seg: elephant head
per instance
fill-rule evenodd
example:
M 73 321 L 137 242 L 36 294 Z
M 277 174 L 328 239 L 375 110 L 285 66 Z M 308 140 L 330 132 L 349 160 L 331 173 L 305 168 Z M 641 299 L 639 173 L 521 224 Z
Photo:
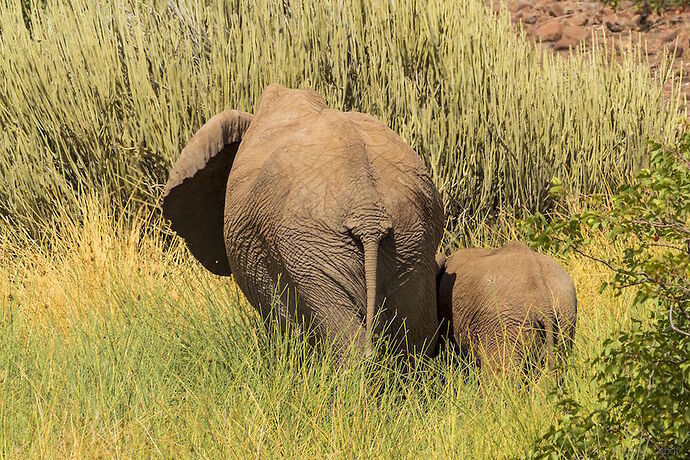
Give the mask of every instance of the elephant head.
M 475 248 L 458 250 L 446 262 L 443 256 L 436 258 L 439 265 L 438 294 L 437 298 L 439 320 L 447 322 L 447 329 L 464 354 L 472 356 L 484 368 L 490 368 L 495 371 L 514 364 L 524 368 L 528 355 L 545 357 L 548 365 L 552 368 L 555 359 L 554 350 L 559 348 L 565 352 L 570 348 L 575 332 L 577 304 L 575 287 L 571 278 L 553 258 L 533 251 L 521 242 L 514 241 L 498 249 L 487 249 Z
M 212 117 L 190 140 L 172 169 L 163 200 L 163 212 L 175 231 L 186 240 L 191 253 L 209 270 L 220 275 L 231 275 L 250 302 L 266 318 L 273 312 L 281 318 L 299 318 L 313 324 L 318 335 L 339 338 L 344 345 L 354 341 L 370 349 L 372 332 L 387 330 L 399 350 L 434 346 L 436 301 L 434 252 L 441 238 L 443 219 L 440 197 L 421 159 L 391 130 L 369 115 L 330 109 L 315 91 L 289 89 L 273 84 L 265 90 L 254 115 L 230 110 Z

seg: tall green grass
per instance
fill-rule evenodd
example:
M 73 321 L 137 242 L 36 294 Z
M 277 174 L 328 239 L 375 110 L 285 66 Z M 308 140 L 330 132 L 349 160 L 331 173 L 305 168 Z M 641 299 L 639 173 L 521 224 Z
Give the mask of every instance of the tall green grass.
M 327 345 L 314 352 L 297 333 L 268 337 L 257 316 L 228 279 L 213 276 L 196 263 L 189 264 L 185 246 L 176 239 L 169 248 L 162 247 L 161 222 L 151 212 L 133 211 L 129 222 L 116 218 L 119 212 L 100 198 L 79 200 L 75 212 L 62 212 L 50 249 L 26 243 L 25 236 L 14 231 L 0 241 L 0 456 L 11 458 L 191 457 L 214 458 L 502 458 L 522 455 L 555 418 L 556 404 L 547 394 L 553 383 L 547 376 L 536 376 L 531 385 L 510 385 L 498 382 L 478 382 L 452 354 L 404 369 L 388 356 L 374 362 L 354 359 L 338 366 Z M 630 296 L 616 298 L 598 293 L 598 285 L 608 275 L 587 259 L 573 259 L 565 262 L 577 285 L 579 300 L 578 326 L 570 368 L 563 383 L 582 404 L 592 404 L 596 397 L 586 359 L 597 356 L 607 335 L 631 323 Z M 611 253 L 619 249 L 602 242 L 601 253 Z
M 56 201 L 76 210 L 80 195 L 91 190 L 156 206 L 168 169 L 187 140 L 211 115 L 229 106 L 252 112 L 266 84 L 277 82 L 293 87 L 313 87 L 334 107 L 371 113 L 393 128 L 423 156 L 442 194 L 451 225 L 496 218 L 502 211 L 512 215 L 549 208 L 548 187 L 553 176 L 564 178 L 574 194 L 606 190 L 621 181 L 648 158 L 647 139 L 672 139 L 679 102 L 677 91 L 666 101 L 645 66 L 637 65 L 634 52 L 609 65 L 605 50 L 565 61 L 540 52 L 521 40 L 507 16 L 494 17 L 480 0 L 418 2 L 414 0 L 348 2 L 181 0 L 91 2 L 84 0 L 49 0 L 31 10 L 29 27 L 25 26 L 20 0 L 2 0 L 0 10 L 0 219 L 22 227 L 35 238 L 51 228 Z

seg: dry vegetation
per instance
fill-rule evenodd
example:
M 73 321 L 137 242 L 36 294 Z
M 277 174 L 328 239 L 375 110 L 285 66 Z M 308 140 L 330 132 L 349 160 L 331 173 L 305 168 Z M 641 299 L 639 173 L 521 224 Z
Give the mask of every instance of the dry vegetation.
M 604 66 L 607 56 L 599 52 L 566 61 L 535 50 L 514 33 L 508 16 L 493 17 L 480 0 L 446 1 L 343 2 L 219 1 L 92 2 L 81 0 L 48 0 L 46 8 L 33 8 L 29 30 L 25 27 L 19 0 L 5 0 L 0 8 L 0 123 L 4 128 L 0 145 L 0 216 L 38 236 L 41 222 L 52 221 L 56 199 L 73 207 L 85 189 L 115 194 L 120 202 L 136 190 L 136 199 L 155 204 L 170 164 L 190 136 L 210 116 L 228 107 L 252 111 L 265 85 L 274 82 L 317 89 L 333 107 L 373 113 L 402 136 L 423 156 L 443 194 L 448 216 L 463 227 L 478 219 L 545 209 L 550 205 L 547 191 L 552 177 L 566 178 L 574 194 L 607 190 L 648 160 L 648 139 L 663 141 L 673 138 L 679 99 L 675 91 L 667 101 L 645 67 L 632 64 L 636 56 L 628 54 L 619 65 Z
M 227 107 L 251 111 L 266 83 L 317 88 L 332 106 L 372 113 L 396 130 L 424 157 L 443 195 L 449 219 L 447 243 L 458 244 L 457 236 L 480 235 L 472 244 L 487 244 L 486 227 L 475 225 L 478 219 L 497 216 L 508 221 L 524 211 L 550 207 L 547 191 L 552 177 L 566 178 L 573 196 L 612 188 L 648 159 L 648 139 L 673 139 L 679 99 L 662 100 L 660 88 L 630 54 L 621 65 L 605 65 L 606 57 L 598 52 L 566 61 L 539 53 L 514 35 L 507 17 L 494 18 L 479 0 L 414 2 L 157 1 L 153 2 L 53 0 L 31 12 L 30 30 L 25 27 L 19 0 L 0 1 L 0 343 L 0 450 L 9 457 L 190 456 L 219 457 L 397 457 L 404 456 L 497 458 L 522 454 L 554 419 L 555 403 L 547 394 L 553 382 L 541 375 L 530 386 L 478 385 L 452 354 L 403 373 L 391 362 L 335 365 L 327 348 L 313 354 L 298 335 L 268 340 L 254 313 L 233 284 L 205 272 L 161 223 L 157 207 L 162 182 L 184 143 L 209 116 Z M 575 258 L 563 262 L 576 281 L 580 302 L 573 363 L 564 383 L 585 406 L 594 399 L 587 359 L 597 355 L 606 336 L 631 322 L 630 298 L 600 294 L 597 287 L 606 273 L 594 263 Z M 615 250 L 602 240 L 598 249 L 603 255 Z M 494 240 L 515 234 L 515 229 L 505 228 Z
M 376 365 L 356 361 L 344 367 L 335 366 L 329 349 L 312 352 L 298 337 L 268 340 L 253 311 L 231 283 L 210 274 L 191 261 L 183 245 L 163 248 L 159 234 L 160 222 L 142 213 L 133 224 L 122 224 L 105 203 L 85 199 L 77 219 L 63 219 L 53 251 L 5 240 L 0 246 L 0 333 L 3 338 L 0 353 L 0 448 L 9 457 L 92 457 L 118 455 L 127 459 L 151 455 L 259 458 L 390 457 L 498 458 L 524 452 L 555 417 L 555 401 L 546 395 L 553 382 L 546 376 L 537 376 L 532 384 L 520 387 L 499 384 L 478 386 L 472 372 L 463 378 L 464 365 L 451 355 L 416 367 L 407 376 L 388 359 Z M 605 337 L 631 322 L 630 299 L 598 294 L 598 285 L 607 274 L 592 262 L 574 258 L 564 264 L 575 280 L 580 298 L 579 322 L 571 370 L 566 374 L 565 385 L 586 403 L 593 397 L 587 360 L 597 354 Z M 602 254 L 615 251 L 601 242 Z

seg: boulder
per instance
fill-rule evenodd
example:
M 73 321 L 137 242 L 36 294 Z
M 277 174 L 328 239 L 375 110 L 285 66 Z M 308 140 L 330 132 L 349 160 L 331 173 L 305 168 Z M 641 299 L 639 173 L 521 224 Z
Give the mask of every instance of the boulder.
M 563 34 L 564 24 L 560 20 L 556 19 L 552 19 L 538 27 L 535 31 L 535 35 L 538 40 L 542 42 L 554 42 L 559 41 Z

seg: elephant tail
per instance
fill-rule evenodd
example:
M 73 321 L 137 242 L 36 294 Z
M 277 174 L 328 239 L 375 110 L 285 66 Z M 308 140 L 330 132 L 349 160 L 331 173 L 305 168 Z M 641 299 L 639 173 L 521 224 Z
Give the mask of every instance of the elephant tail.
M 369 238 L 363 242 L 365 279 L 366 287 L 366 354 L 370 356 L 373 351 L 373 324 L 375 313 L 376 304 L 377 286 L 378 253 L 379 245 L 379 240 L 374 238 Z
M 549 316 L 545 316 L 543 320 L 544 328 L 545 332 L 546 346 L 546 351 L 547 365 L 548 369 L 553 369 L 555 365 L 555 357 L 554 355 L 555 351 L 556 337 L 555 339 L 556 329 L 554 326 L 554 322 Z
M 370 355 L 373 351 L 373 333 L 377 296 L 377 278 L 379 249 L 381 241 L 390 231 L 392 227 L 392 221 L 383 208 L 378 206 L 374 206 L 368 209 L 356 209 L 345 222 L 345 226 L 355 238 L 361 242 L 364 255 L 364 267 L 366 298 L 366 354 Z

